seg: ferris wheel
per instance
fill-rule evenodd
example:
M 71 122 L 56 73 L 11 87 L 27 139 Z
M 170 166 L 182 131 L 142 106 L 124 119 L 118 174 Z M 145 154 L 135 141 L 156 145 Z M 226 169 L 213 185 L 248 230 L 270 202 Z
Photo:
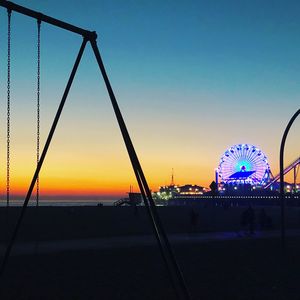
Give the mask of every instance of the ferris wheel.
M 269 164 L 265 155 L 260 149 L 253 145 L 247 144 L 237 144 L 227 149 L 220 159 L 220 163 L 218 168 L 218 172 L 221 179 L 224 183 L 235 182 L 239 182 L 248 183 L 256 185 L 260 185 L 264 184 L 269 177 L 270 173 L 270 168 Z

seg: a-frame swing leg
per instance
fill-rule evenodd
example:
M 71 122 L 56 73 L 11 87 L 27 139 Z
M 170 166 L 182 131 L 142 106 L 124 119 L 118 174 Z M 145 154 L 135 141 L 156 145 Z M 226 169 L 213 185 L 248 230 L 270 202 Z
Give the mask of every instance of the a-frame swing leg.
M 29 201 L 41 168 L 43 164 L 45 158 L 53 136 L 59 120 L 65 103 L 76 73 L 84 51 L 86 45 L 88 40 L 84 38 L 72 70 L 63 95 L 59 106 L 52 125 L 50 130 L 37 167 L 33 177 L 24 202 L 20 215 L 18 219 L 12 235 L 7 247 L 2 263 L 0 270 L 0 277 L 2 276 L 16 238 L 26 209 Z
M 96 39 L 91 39 L 90 41 L 98 64 L 107 89 L 115 114 L 124 140 L 132 165 L 143 199 L 153 227 L 154 232 L 158 242 L 160 249 L 163 258 L 170 276 L 172 284 L 179 299 L 189 299 L 191 298 L 183 276 L 171 247 L 167 236 L 163 227 L 154 202 L 148 185 L 140 164 L 126 126 L 111 86 L 97 45 Z
M 161 253 L 169 273 L 171 280 L 173 286 L 179 299 L 190 299 L 190 296 L 182 274 L 175 257 L 157 212 L 155 204 L 137 156 L 132 143 L 124 121 L 113 92 L 103 64 L 97 44 L 95 39 L 90 39 L 91 44 L 109 94 L 120 128 L 138 183 L 148 213 L 154 230 L 155 235 L 158 241 Z M 57 125 L 63 108 L 77 70 L 88 39 L 84 38 L 69 79 L 64 93 L 45 144 L 40 160 L 38 164 L 29 188 L 19 217 L 11 238 L 8 244 L 0 270 L 0 277 L 2 276 L 20 227 L 26 209 L 41 168 L 49 147 Z

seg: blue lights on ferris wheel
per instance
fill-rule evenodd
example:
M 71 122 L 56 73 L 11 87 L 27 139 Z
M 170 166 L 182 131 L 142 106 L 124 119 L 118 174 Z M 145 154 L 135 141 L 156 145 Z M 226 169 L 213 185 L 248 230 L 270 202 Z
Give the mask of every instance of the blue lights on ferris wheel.
M 251 171 L 253 169 L 253 165 L 250 161 L 243 159 L 241 159 L 237 161 L 235 166 L 235 170 L 236 172 L 241 171 Z
M 219 176 L 221 177 L 222 182 L 227 183 L 234 183 L 234 181 L 237 183 L 247 183 L 255 185 L 259 185 L 264 184 L 266 179 L 270 172 L 270 167 L 268 163 L 267 158 L 263 152 L 260 149 L 253 145 L 247 144 L 237 144 L 227 149 L 220 159 L 220 163 L 218 169 Z

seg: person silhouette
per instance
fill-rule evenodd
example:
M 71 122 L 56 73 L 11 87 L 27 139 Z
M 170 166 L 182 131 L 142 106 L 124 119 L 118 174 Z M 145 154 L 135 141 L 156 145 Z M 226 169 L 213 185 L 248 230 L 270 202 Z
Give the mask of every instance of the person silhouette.
M 252 234 L 254 234 L 254 229 L 255 213 L 251 205 L 249 205 L 249 207 L 244 211 L 243 212 L 241 216 L 241 227 L 244 227 L 245 229 L 245 233 Z
M 248 211 L 247 215 L 248 219 L 248 224 L 249 234 L 254 234 L 254 225 L 255 217 L 255 213 L 251 205 L 250 204 L 247 210 Z
M 259 227 L 260 225 L 260 230 L 262 230 L 266 228 L 267 222 L 267 215 L 264 208 L 262 208 L 259 213 L 258 217 Z
M 192 232 L 195 232 L 197 227 L 199 217 L 199 213 L 198 213 L 193 209 L 195 208 L 191 208 L 190 213 L 190 221 Z

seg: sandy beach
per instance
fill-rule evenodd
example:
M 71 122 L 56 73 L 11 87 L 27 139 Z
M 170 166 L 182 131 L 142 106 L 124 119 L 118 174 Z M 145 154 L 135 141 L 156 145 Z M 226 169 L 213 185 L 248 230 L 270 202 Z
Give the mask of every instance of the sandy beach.
M 11 257 L 4 276 L 1 281 L 0 290 L 1 299 L 19 300 L 40 299 L 54 300 L 77 299 L 150 299 L 176 299 L 160 254 L 156 245 L 132 246 L 131 247 L 96 250 L 71 251 L 49 254 L 35 253 L 31 255 Z M 289 239 L 288 255 L 283 259 L 280 249 L 279 239 L 265 239 L 246 238 L 237 240 L 175 245 L 174 250 L 193 299 L 299 299 L 300 289 L 298 284 L 300 259 L 298 254 L 300 249 L 300 238 Z
M 80 239 L 119 236 L 152 234 L 152 228 L 144 206 L 135 208 L 131 207 L 93 207 L 31 207 L 27 208 L 20 232 L 18 236 L 18 241 Z M 158 211 L 167 233 L 182 233 L 240 231 L 241 229 L 240 221 L 242 213 L 247 207 L 232 207 L 225 209 L 221 207 L 211 207 L 205 208 L 196 206 L 193 208 L 199 215 L 196 226 L 191 226 L 191 207 L 185 206 L 176 206 L 172 207 L 158 207 Z M 0 242 L 8 239 L 15 224 L 18 216 L 20 212 L 20 208 L 14 207 L 0 209 Z M 286 223 L 288 229 L 300 228 L 300 207 L 286 207 Z M 265 207 L 266 214 L 272 218 L 272 229 L 276 230 L 280 228 L 280 208 L 276 206 Z M 256 219 L 256 228 L 260 227 L 258 217 L 261 207 L 255 207 Z
M 176 299 L 149 223 L 144 207 L 139 207 L 137 211 L 131 207 L 40 207 L 28 209 L 15 248 L 23 250 L 10 258 L 4 275 L 0 282 L 0 299 L 110 299 Z M 294 234 L 288 237 L 288 254 L 283 258 L 280 246 L 279 223 L 279 207 L 268 207 L 265 212 L 273 218 L 273 228 L 263 232 L 257 226 L 254 236 L 241 235 L 240 216 L 245 207 L 233 208 L 195 208 L 199 214 L 199 221 L 195 228 L 190 226 L 190 207 L 159 207 L 159 212 L 192 295 L 192 299 L 299 299 L 300 289 L 297 283 L 300 273 L 300 259 L 298 254 L 300 250 L 299 223 L 299 210 L 295 208 L 287 208 L 288 227 Z M 21 208 L 2 208 L 0 212 L 1 220 L 1 240 L 2 250 Z M 261 208 L 255 208 L 257 215 Z

